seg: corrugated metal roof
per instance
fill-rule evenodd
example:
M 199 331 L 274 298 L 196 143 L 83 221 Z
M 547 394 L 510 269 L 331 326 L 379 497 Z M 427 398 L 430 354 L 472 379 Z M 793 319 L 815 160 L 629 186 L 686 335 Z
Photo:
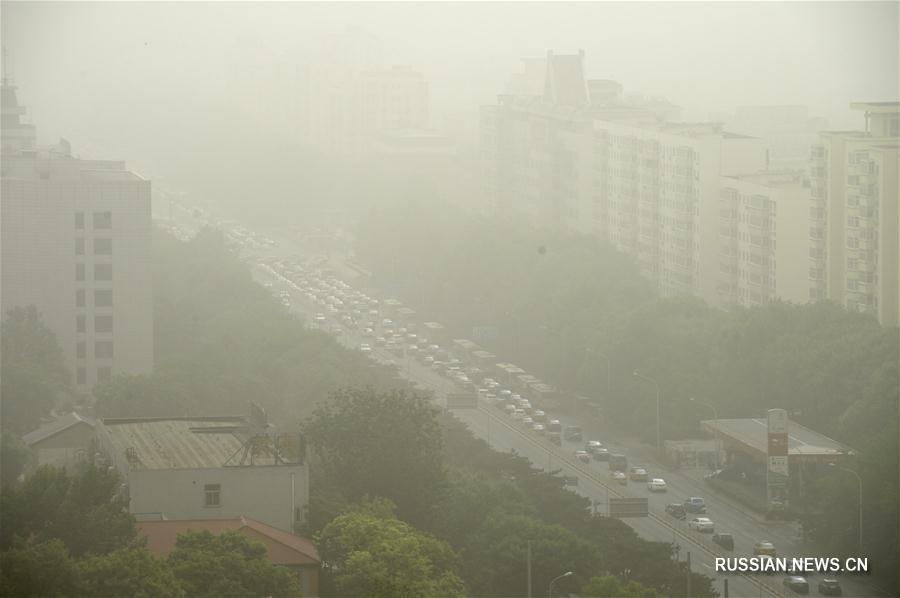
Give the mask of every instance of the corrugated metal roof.
M 169 419 L 163 420 L 147 419 L 143 420 L 103 420 L 102 424 L 111 442 L 113 451 L 120 456 L 132 447 L 140 467 L 148 469 L 188 469 L 220 467 L 245 444 L 233 431 L 236 421 L 211 421 L 207 419 Z M 222 433 L 213 432 L 217 428 L 222 428 Z
M 22 437 L 23 441 L 30 446 L 47 439 L 73 426 L 80 424 L 84 424 L 93 427 L 95 422 L 72 412 L 38 428 Z

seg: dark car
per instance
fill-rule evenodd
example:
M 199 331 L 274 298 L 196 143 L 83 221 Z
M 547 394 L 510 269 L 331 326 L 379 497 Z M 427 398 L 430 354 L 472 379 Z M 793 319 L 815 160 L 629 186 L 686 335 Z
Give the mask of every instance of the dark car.
M 566 441 L 577 442 L 583 441 L 582 430 L 579 426 L 566 426 L 564 433 L 564 437 Z
M 690 497 L 684 501 L 684 507 L 687 512 L 692 513 L 696 513 L 701 514 L 706 513 L 706 507 L 704 499 L 701 497 Z
M 842 596 L 842 588 L 839 581 L 836 579 L 831 579 L 827 578 L 820 581 L 818 585 L 818 591 L 820 595 L 827 596 Z
M 610 453 L 608 449 L 604 448 L 595 449 L 593 453 L 593 459 L 597 461 L 608 461 L 610 458 Z
M 732 534 L 728 533 L 714 533 L 712 537 L 712 541 L 727 550 L 734 550 L 734 540 Z
M 558 446 L 561 446 L 562 442 L 560 433 L 558 432 L 551 431 L 546 434 L 550 442 Z
M 686 512 L 685 508 L 683 504 L 675 503 L 670 503 L 665 508 L 666 513 L 678 519 L 682 519 L 682 520 L 686 518 Z
M 783 583 L 784 586 L 799 594 L 809 594 L 809 585 L 806 579 L 801 576 L 789 576 L 784 578 Z

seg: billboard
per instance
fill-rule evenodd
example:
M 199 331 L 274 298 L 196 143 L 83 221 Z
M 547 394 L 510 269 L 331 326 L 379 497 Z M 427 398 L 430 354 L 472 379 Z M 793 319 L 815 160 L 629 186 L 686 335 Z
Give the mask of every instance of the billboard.
M 770 409 L 767 413 L 767 495 L 769 511 L 778 511 L 786 509 L 789 477 L 788 444 L 788 432 L 789 422 L 786 410 L 782 409 Z

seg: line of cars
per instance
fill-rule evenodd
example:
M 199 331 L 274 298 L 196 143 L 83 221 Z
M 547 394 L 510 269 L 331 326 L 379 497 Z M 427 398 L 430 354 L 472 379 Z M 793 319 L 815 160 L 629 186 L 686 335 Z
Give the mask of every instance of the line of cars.
M 308 262 L 277 261 L 274 269 L 294 283 L 309 302 L 325 310 L 316 313 L 313 322 L 325 329 L 329 315 L 350 330 L 357 329 L 372 342 L 360 343 L 359 349 L 366 354 L 373 350 L 373 345 L 386 348 L 396 355 L 411 356 L 428 365 L 454 382 L 477 392 L 485 401 L 501 410 L 530 430 L 561 446 L 563 440 L 580 443 L 583 431 L 577 426 L 565 426 L 542 410 L 534 407 L 528 399 L 506 388 L 474 366 L 467 367 L 437 345 L 417 336 L 414 323 L 397 327 L 390 319 L 380 317 L 380 301 L 355 289 L 320 268 L 321 263 L 314 260 Z M 612 453 L 598 440 L 589 440 L 575 454 L 576 459 L 586 464 L 596 461 L 608 461 L 613 480 L 625 486 L 629 481 L 646 483 L 648 492 L 667 492 L 665 479 L 650 476 L 645 467 L 634 466 L 629 469 L 624 455 Z M 716 532 L 714 522 L 706 516 L 706 505 L 703 497 L 691 497 L 680 503 L 670 503 L 665 510 L 670 516 L 687 521 L 689 530 L 711 534 L 711 540 L 725 550 L 734 550 L 734 538 L 730 533 Z M 791 575 L 784 578 L 783 585 L 796 593 L 809 594 L 809 585 L 804 576 Z M 819 581 L 818 590 L 821 595 L 842 595 L 838 580 L 827 578 Z M 753 547 L 756 556 L 775 555 L 774 546 L 768 542 L 759 542 Z M 277 295 L 285 307 L 291 307 L 291 294 L 281 290 Z M 329 332 L 339 334 L 341 326 L 334 325 Z

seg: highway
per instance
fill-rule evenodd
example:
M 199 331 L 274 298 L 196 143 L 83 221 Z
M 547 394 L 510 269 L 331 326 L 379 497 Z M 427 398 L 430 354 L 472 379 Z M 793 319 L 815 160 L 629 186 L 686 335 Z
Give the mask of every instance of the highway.
M 606 462 L 581 463 L 574 458 L 574 451 L 583 448 L 585 442 L 573 443 L 564 442 L 560 448 L 530 431 L 495 408 L 482 402 L 477 410 L 454 410 L 454 415 L 468 426 L 475 435 L 487 441 L 495 450 L 507 452 L 512 450 L 531 461 L 537 467 L 548 471 L 561 470 L 563 474 L 577 476 L 580 482 L 573 490 L 596 503 L 598 513 L 604 513 L 609 496 L 647 497 L 650 508 L 650 517 L 624 519 L 641 537 L 649 540 L 675 543 L 681 560 L 690 550 L 693 569 L 715 579 L 715 587 L 722 593 L 724 577 L 729 579 L 729 596 L 795 596 L 793 592 L 780 584 L 784 574 L 763 575 L 717 574 L 712 567 L 715 556 L 750 556 L 755 543 L 762 540 L 773 541 L 781 556 L 825 556 L 808 549 L 804 552 L 797 540 L 797 525 L 786 522 L 769 522 L 748 513 L 746 509 L 715 493 L 697 476 L 678 471 L 667 471 L 653 459 L 653 450 L 631 438 L 603 435 L 583 422 L 568 421 L 585 427 L 584 440 L 599 439 L 612 451 L 627 454 L 630 465 L 644 466 L 652 477 L 662 477 L 667 481 L 667 493 L 650 493 L 644 483 L 631 483 L 623 486 L 611 481 Z M 735 540 L 735 551 L 726 551 L 712 542 L 709 535 L 689 530 L 686 522 L 671 517 L 664 512 L 666 504 L 681 501 L 688 496 L 703 496 L 707 499 L 708 517 L 715 522 L 717 531 L 731 533 Z M 396 364 L 400 373 L 421 389 L 431 390 L 441 406 L 447 393 L 467 392 L 413 357 L 398 358 L 386 350 L 374 347 L 370 355 L 379 362 Z M 275 291 L 288 291 L 292 298 L 292 308 L 312 323 L 312 315 L 322 308 L 311 304 L 295 284 L 268 266 L 254 264 L 254 277 L 261 282 L 271 282 Z M 878 596 L 885 595 L 863 583 L 864 579 L 841 576 L 845 596 Z M 372 340 L 344 327 L 336 339 L 346 346 L 354 349 Z M 288 238 L 280 237 L 277 250 L 264 252 L 282 257 L 298 252 Z M 822 575 L 806 575 L 813 595 Z M 331 329 L 338 323 L 329 317 L 326 328 Z M 565 414 L 550 414 L 567 424 Z M 285 251 L 286 245 L 295 251 Z

